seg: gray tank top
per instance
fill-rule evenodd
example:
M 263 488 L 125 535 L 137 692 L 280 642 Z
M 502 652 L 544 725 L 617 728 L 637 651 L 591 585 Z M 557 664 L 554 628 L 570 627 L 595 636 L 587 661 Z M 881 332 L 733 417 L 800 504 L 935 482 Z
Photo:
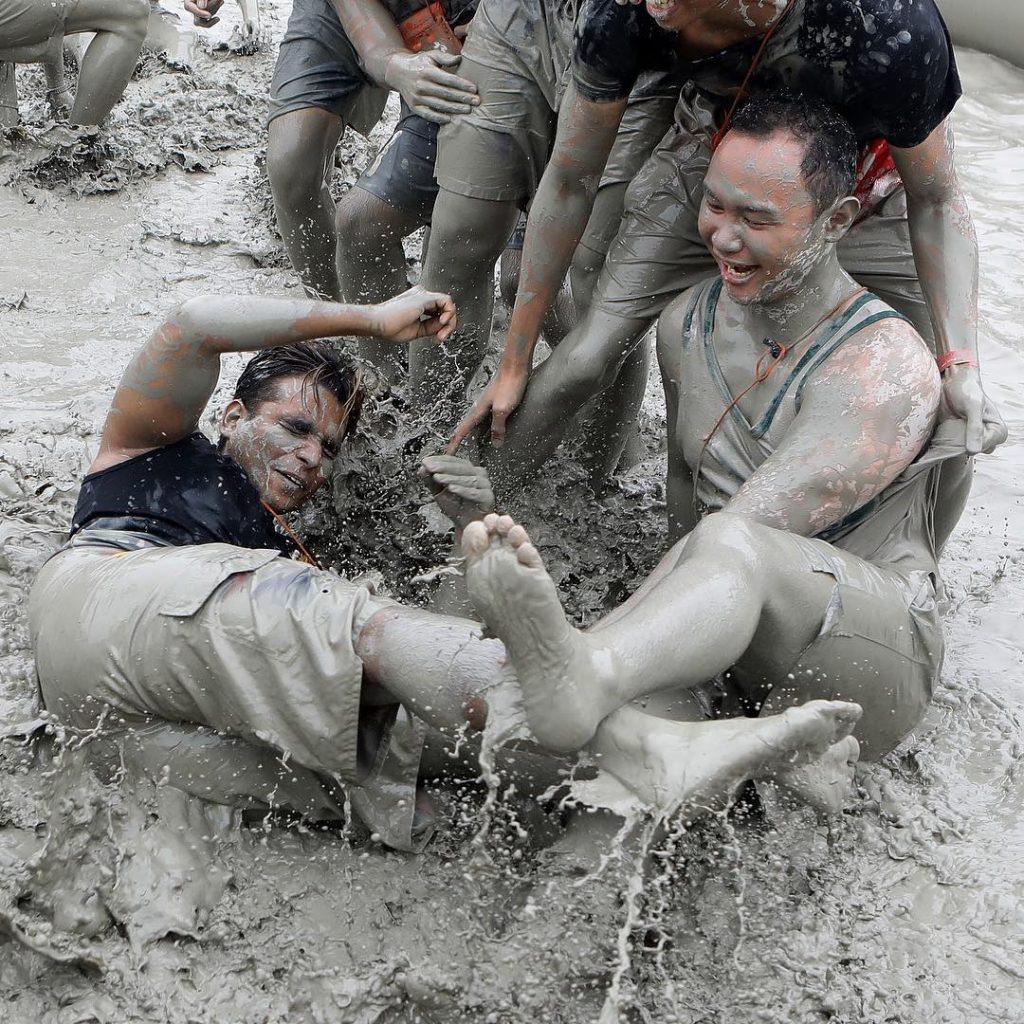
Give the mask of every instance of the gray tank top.
M 759 418 L 751 424 L 737 405 L 732 408 L 704 448 L 705 441 L 733 399 L 713 346 L 715 315 L 723 283 L 719 277 L 696 288 L 683 321 L 679 421 L 673 428 L 681 431 L 684 455 L 695 476 L 695 503 L 700 514 L 721 510 L 753 473 L 777 448 L 800 406 L 802 392 L 807 379 L 850 337 L 872 324 L 888 318 L 906 319 L 868 292 L 819 327 L 813 341 L 793 365 L 776 371 L 780 383 Z M 939 469 L 945 460 L 964 454 L 963 424 L 951 419 L 939 424 L 930 442 L 907 469 L 880 494 L 816 536 L 871 562 L 895 564 L 903 571 L 935 572 L 937 559 L 932 521 L 938 494 Z

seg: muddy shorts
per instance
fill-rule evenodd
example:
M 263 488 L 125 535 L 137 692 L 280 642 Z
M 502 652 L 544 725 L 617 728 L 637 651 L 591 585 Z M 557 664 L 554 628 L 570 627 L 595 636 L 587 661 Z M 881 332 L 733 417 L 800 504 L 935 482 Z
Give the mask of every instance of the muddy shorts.
M 242 742 L 235 772 L 218 773 L 256 779 L 247 790 L 273 789 L 276 763 L 293 763 L 340 785 L 368 826 L 397 848 L 409 848 L 422 727 L 398 713 L 398 707 L 361 709 L 362 666 L 353 645 L 367 619 L 389 603 L 336 575 L 284 559 L 277 552 L 210 544 L 181 547 L 146 547 L 128 552 L 93 546 L 70 547 L 55 556 L 42 568 L 29 597 L 29 619 L 40 687 L 46 707 L 68 726 L 101 732 L 160 722 L 204 727 Z M 260 784 L 257 763 L 265 760 L 269 781 Z M 277 757 L 259 758 L 269 748 Z
M 379 119 L 388 92 L 376 86 L 365 73 L 356 50 L 343 29 L 330 0 L 295 0 L 280 47 L 271 85 L 268 122 L 283 114 L 311 107 L 320 108 L 339 117 L 362 133 L 368 132 Z
M 0 0 L 0 60 L 37 59 L 45 53 L 59 53 L 67 18 L 75 8 L 78 0 Z
M 772 699 L 788 703 L 787 696 L 805 700 L 808 683 L 820 699 L 841 699 L 859 702 L 865 711 L 858 733 L 863 729 L 866 756 L 873 759 L 892 749 L 918 724 L 931 699 L 942 663 L 944 645 L 936 593 L 936 574 L 921 570 L 904 571 L 853 556 L 826 542 L 812 538 L 794 537 L 809 572 L 829 575 L 835 580 L 831 598 L 817 637 L 805 648 L 789 671 L 787 680 L 772 688 Z
M 704 179 L 711 157 L 709 141 L 713 126 L 712 113 L 685 91 L 676 109 L 675 123 L 627 189 L 624 216 L 595 290 L 594 305 L 611 315 L 628 320 L 653 320 L 673 298 L 686 289 L 718 271 L 698 232 L 697 223 Z M 843 238 L 838 247 L 839 260 L 852 277 L 909 319 L 926 340 L 932 340 L 931 322 L 922 294 L 911 247 L 904 190 L 899 188 Z
M 400 120 L 388 142 L 384 145 L 371 165 L 356 182 L 356 186 L 370 193 L 394 207 L 419 214 L 424 225 L 429 222 L 438 188 L 434 175 L 439 125 L 414 114 L 403 99 L 401 106 Z

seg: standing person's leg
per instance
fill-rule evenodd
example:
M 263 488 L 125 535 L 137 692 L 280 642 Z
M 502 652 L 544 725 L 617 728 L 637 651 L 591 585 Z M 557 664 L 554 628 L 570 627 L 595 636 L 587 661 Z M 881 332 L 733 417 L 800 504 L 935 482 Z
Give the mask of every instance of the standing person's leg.
M 401 117 L 395 131 L 371 165 L 337 204 L 337 268 L 343 302 L 376 303 L 407 289 L 408 281 L 403 239 L 429 222 L 438 190 L 433 176 L 438 125 L 412 113 L 403 100 Z M 405 362 L 405 348 L 372 337 L 357 339 L 358 350 L 391 385 L 395 383 Z
M 705 136 L 678 127 L 668 134 L 627 190 L 626 211 L 599 278 L 592 303 L 570 336 L 533 372 L 522 404 L 510 419 L 504 447 L 487 451 L 487 466 L 497 487 L 515 490 L 536 473 L 565 436 L 575 415 L 590 401 L 614 386 L 629 359 L 634 392 L 646 369 L 646 355 L 636 351 L 652 322 L 676 295 L 716 270 L 696 228 L 703 180 L 710 154 Z
M 410 388 L 423 408 L 449 397 L 461 405 L 464 389 L 485 354 L 491 331 L 494 295 L 494 268 L 531 189 L 521 145 L 513 134 L 488 127 L 483 119 L 498 73 L 488 68 L 477 74 L 477 65 L 464 60 L 459 72 L 477 83 L 482 103 L 472 112 L 454 119 L 440 131 L 436 174 L 440 190 L 434 208 L 421 281 L 426 288 L 451 293 L 460 315 L 457 333 L 442 347 L 426 340 L 410 346 Z M 527 94 L 530 82 L 516 80 Z
M 336 264 L 335 211 L 329 188 L 337 144 L 364 99 L 376 93 L 363 72 L 356 51 L 348 39 L 329 0 L 296 0 L 281 44 L 271 86 L 267 152 L 267 171 L 271 186 L 278 225 L 289 258 L 309 295 L 332 300 L 341 299 Z
M 122 96 L 137 63 L 145 36 L 150 13 L 148 0 L 79 0 L 70 7 L 64 24 L 64 33 L 95 32 L 95 36 L 89 44 L 81 63 L 75 97 L 69 116 L 71 123 L 91 125 L 101 123 Z
M 463 50 L 459 73 L 476 84 L 481 103 L 468 113 L 455 118 L 439 131 L 436 176 L 440 190 L 434 211 L 422 279 L 426 287 L 451 293 L 459 310 L 459 330 L 442 348 L 426 341 L 412 344 L 410 351 L 410 385 L 423 406 L 447 397 L 456 401 L 448 427 L 461 415 L 465 387 L 481 361 L 490 339 L 494 292 L 494 268 L 520 213 L 534 194 L 550 152 L 556 125 L 550 28 L 538 14 L 537 5 L 503 0 L 485 1 L 478 9 Z
M 334 231 L 335 209 L 329 190 L 330 176 L 333 170 L 334 152 L 345 128 L 345 121 L 333 114 L 315 106 L 276 116 L 268 128 L 267 165 L 279 230 L 291 263 L 309 295 L 326 300 L 339 301 L 341 297 L 335 263 L 336 245 Z
M 839 243 L 838 254 L 842 265 L 852 277 L 910 320 L 934 353 L 935 347 L 933 326 L 920 284 L 910 238 L 905 191 L 900 187 L 883 202 L 877 210 L 856 225 Z M 937 549 L 941 551 L 965 509 L 973 479 L 973 459 L 966 455 L 945 462 L 939 480 L 940 497 L 935 506 L 935 534 Z
M 467 527 L 462 541 L 468 557 L 467 578 L 470 595 L 489 628 L 502 639 L 522 690 L 528 720 L 535 737 L 550 750 L 576 749 L 590 741 L 599 723 L 615 710 L 642 695 L 669 688 L 692 688 L 732 668 L 747 687 L 769 697 L 776 709 L 821 697 L 859 703 L 865 711 L 857 736 L 872 758 L 888 751 L 915 726 L 928 703 L 943 649 L 929 580 L 910 579 L 857 558 L 827 544 L 754 524 L 737 515 L 712 514 L 665 556 L 662 578 L 605 627 L 586 634 L 573 629 L 564 617 L 555 587 L 524 530 L 506 517 L 493 516 Z

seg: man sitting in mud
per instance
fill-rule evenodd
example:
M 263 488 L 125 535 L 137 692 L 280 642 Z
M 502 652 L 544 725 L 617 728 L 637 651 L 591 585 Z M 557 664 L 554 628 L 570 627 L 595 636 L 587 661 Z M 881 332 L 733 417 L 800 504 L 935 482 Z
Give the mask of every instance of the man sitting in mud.
M 377 307 L 251 297 L 191 299 L 167 318 L 132 361 L 120 382 L 77 504 L 70 543 L 43 567 L 30 593 L 29 616 L 38 677 L 46 707 L 60 722 L 86 733 L 98 752 L 208 799 L 247 806 L 290 808 L 314 818 L 342 817 L 345 798 L 384 842 L 410 849 L 423 724 L 430 726 L 424 771 L 431 752 L 461 738 L 467 722 L 480 728 L 493 694 L 506 707 L 517 686 L 500 642 L 482 639 L 478 623 L 400 606 L 332 573 L 283 556 L 290 546 L 274 524 L 308 500 L 328 478 L 331 460 L 355 421 L 360 399 L 354 374 L 334 348 L 311 340 L 344 334 L 445 340 L 457 325 L 450 298 L 415 289 Z M 706 804 L 728 795 L 744 778 L 770 776 L 818 800 L 801 764 L 822 757 L 814 779 L 842 780 L 854 745 L 847 737 L 860 712 L 854 704 L 816 701 L 778 717 L 695 723 L 664 722 L 629 706 L 612 711 L 587 743 L 587 749 L 643 799 L 665 811 Z M 475 520 L 488 506 L 489 490 L 479 471 L 456 459 L 425 463 L 440 504 L 470 538 L 470 584 L 493 623 L 498 600 L 514 621 L 493 624 L 514 630 L 516 672 L 524 629 L 546 638 L 530 583 L 524 592 L 517 561 L 530 553 L 509 519 L 490 519 L 498 544 L 489 554 L 487 530 Z M 196 428 L 218 379 L 222 354 L 262 349 L 247 365 L 219 420 L 220 442 L 215 447 Z M 590 724 L 566 720 L 551 746 L 562 753 L 574 732 L 594 732 Z M 564 763 L 554 758 L 522 783 L 546 788 Z M 521 662 L 532 685 L 540 662 L 560 651 L 545 645 Z M 572 679 L 577 666 L 565 663 L 549 679 L 559 690 Z M 625 670 L 622 683 L 635 686 L 648 669 L 640 663 Z M 706 662 L 679 663 L 684 680 Z M 499 577 L 510 568 L 507 593 Z M 555 627 L 566 629 L 557 605 Z M 550 742 L 551 723 L 538 730 Z M 397 712 L 400 702 L 418 721 Z
M 939 582 L 934 528 L 937 476 L 944 461 L 965 452 L 965 423 L 953 417 L 938 421 L 942 383 L 933 356 L 910 322 L 857 284 L 839 264 L 836 247 L 860 209 L 853 192 L 857 147 L 850 124 L 818 102 L 795 95 L 754 101 L 739 114 L 709 164 L 699 218 L 701 235 L 720 273 L 682 294 L 659 321 L 658 352 L 667 398 L 670 534 L 678 541 L 632 598 L 587 633 L 570 628 L 540 557 L 522 528 L 490 518 L 465 529 L 470 591 L 484 620 L 503 641 L 517 673 L 532 734 L 550 750 L 571 750 L 587 743 L 612 711 L 660 690 L 676 714 L 697 714 L 692 692 L 710 679 L 727 680 L 727 690 L 762 715 L 814 697 L 857 702 L 864 710 L 856 734 L 864 753 L 873 759 L 892 749 L 921 720 L 939 671 L 944 649 L 937 608 Z
M 150 5 L 147 0 L 0 0 L 0 62 L 45 63 L 51 92 L 51 108 L 63 105 L 63 36 L 77 33 L 95 33 L 81 63 L 76 93 L 68 115 L 70 123 L 81 125 L 99 125 L 122 96 L 138 60 L 149 23 Z

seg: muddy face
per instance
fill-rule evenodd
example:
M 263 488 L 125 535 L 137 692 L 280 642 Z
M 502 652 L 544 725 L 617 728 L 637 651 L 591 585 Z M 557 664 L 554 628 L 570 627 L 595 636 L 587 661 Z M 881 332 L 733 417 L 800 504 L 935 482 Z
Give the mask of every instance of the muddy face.
M 264 501 L 277 512 L 290 512 L 305 503 L 329 477 L 345 427 L 345 411 L 338 399 L 325 388 L 310 386 L 303 376 L 288 376 L 277 381 L 277 394 L 250 410 L 238 399 L 231 400 L 222 415 L 220 429 L 225 442 L 224 452 L 241 466 Z
M 716 261 L 729 296 L 741 304 L 775 301 L 795 292 L 828 251 L 827 223 L 829 210 L 820 215 L 814 200 L 801 179 L 800 166 L 804 151 L 803 143 L 780 133 L 762 140 L 730 132 L 716 151 L 705 179 L 698 226 L 702 238 Z

